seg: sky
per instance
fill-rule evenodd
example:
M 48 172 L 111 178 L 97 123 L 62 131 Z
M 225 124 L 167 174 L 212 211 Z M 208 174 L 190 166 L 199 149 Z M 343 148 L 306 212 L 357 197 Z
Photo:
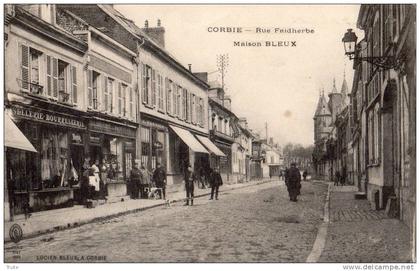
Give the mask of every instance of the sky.
M 355 28 L 360 5 L 184 5 L 115 5 L 114 7 L 140 27 L 144 27 L 144 21 L 148 20 L 150 28 L 156 25 L 159 18 L 165 30 L 165 49 L 186 67 L 192 63 L 192 72 L 210 72 L 213 79 L 218 76 L 216 58 L 217 54 L 229 54 L 229 62 L 225 81 L 228 95 L 232 97 L 232 111 L 239 117 L 246 117 L 250 128 L 265 136 L 265 122 L 268 127 L 268 137 L 273 137 L 275 141 L 283 145 L 287 143 L 301 144 L 305 146 L 313 143 L 313 117 L 321 88 L 327 94 L 331 91 L 334 77 L 339 91 L 345 74 L 349 89 L 352 85 L 352 62 L 345 56 L 341 39 L 348 28 L 353 28 L 359 38 L 363 38 L 363 32 Z M 296 41 L 296 47 L 242 47 L 234 46 L 234 41 L 247 42 L 261 42 L 264 46 L 266 41 L 280 42 L 285 41 Z M 209 27 L 242 27 L 242 33 L 215 33 L 207 31 Z M 275 33 L 275 28 L 313 29 L 315 33 L 301 34 Z M 256 33 L 256 27 L 270 29 L 271 33 Z M 251 32 L 243 31 L 250 28 Z

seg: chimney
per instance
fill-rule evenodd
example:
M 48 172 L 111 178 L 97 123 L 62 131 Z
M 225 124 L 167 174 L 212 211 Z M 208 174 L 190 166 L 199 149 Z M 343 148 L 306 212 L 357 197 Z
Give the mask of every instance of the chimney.
M 244 117 L 240 118 L 239 119 L 239 124 L 243 127 L 247 129 L 248 128 L 247 119 Z
M 165 28 L 161 26 L 161 21 L 159 18 L 157 21 L 157 26 L 155 27 L 150 27 L 147 19 L 145 22 L 145 25 L 143 29 L 142 27 L 142 31 L 150 38 L 159 45 L 164 48 L 165 46 Z
M 230 111 L 231 111 L 231 100 L 230 96 L 224 96 L 223 102 L 223 106 Z
M 188 64 L 188 68 L 191 73 L 192 70 L 192 64 Z

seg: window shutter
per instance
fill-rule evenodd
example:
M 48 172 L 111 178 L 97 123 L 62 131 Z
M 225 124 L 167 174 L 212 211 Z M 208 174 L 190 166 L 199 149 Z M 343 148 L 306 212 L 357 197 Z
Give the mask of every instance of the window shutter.
M 103 105 L 103 109 L 104 111 L 108 111 L 109 110 L 108 107 L 109 103 L 108 101 L 109 97 L 108 96 L 108 91 L 107 78 L 106 76 L 102 77 L 104 78 L 103 83 L 104 84 L 102 90 L 103 88 L 103 102 L 102 100 Z
M 141 91 L 142 97 L 142 102 L 145 104 L 147 104 L 147 82 L 146 77 L 147 79 L 147 74 L 146 65 L 144 64 L 142 64 L 142 93 Z
M 152 91 L 151 96 L 151 103 L 153 104 L 151 104 L 154 108 L 156 105 L 156 74 L 155 70 L 150 71 L 152 72 L 151 81 L 152 79 L 151 93 Z
M 134 114 L 133 113 L 134 109 L 133 111 L 133 90 L 129 87 L 127 88 L 129 95 L 129 103 L 128 107 L 129 105 L 128 111 L 129 109 L 129 117 L 132 118 L 133 118 Z
M 126 103 L 126 95 L 127 97 L 126 93 L 128 89 L 128 87 L 124 85 L 123 89 L 122 90 L 122 112 L 123 116 L 127 116 Z
M 93 105 L 93 87 L 92 89 L 93 74 L 92 70 L 87 70 L 87 78 L 88 98 L 88 107 L 92 107 Z
M 73 103 L 76 104 L 77 104 L 77 97 L 78 99 L 77 92 L 77 71 L 75 66 L 71 66 L 71 67 L 72 89 L 71 89 L 73 97 Z
M 166 96 L 166 105 L 167 113 L 170 114 L 171 108 L 171 95 L 170 90 L 169 79 L 167 78 L 165 78 L 165 82 Z
M 112 113 L 113 113 L 115 109 L 114 106 L 114 94 L 113 89 L 114 91 L 114 86 L 113 81 L 112 81 L 108 78 L 107 78 L 108 80 L 106 81 L 110 83 L 108 88 L 109 102 L 109 112 Z
M 175 83 L 174 82 L 171 86 L 172 88 L 173 104 L 173 108 L 172 112 L 175 117 L 177 114 L 177 96 L 176 94 L 177 88 Z
M 53 97 L 58 99 L 58 59 L 56 58 L 52 58 L 52 63 L 53 87 Z
M 51 56 L 47 56 L 46 59 L 47 63 L 46 64 L 47 84 L 47 96 L 52 96 L 52 63 Z
M 29 47 L 24 45 L 22 45 L 20 46 L 21 56 L 21 75 L 22 85 L 22 89 L 25 90 L 29 91 L 29 63 L 30 59 L 29 52 Z

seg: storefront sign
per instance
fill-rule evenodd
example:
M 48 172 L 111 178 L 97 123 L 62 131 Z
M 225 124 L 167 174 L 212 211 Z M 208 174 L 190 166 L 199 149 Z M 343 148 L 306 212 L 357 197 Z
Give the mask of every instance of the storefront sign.
M 106 134 L 122 137 L 136 138 L 136 129 L 129 127 L 125 126 L 97 120 L 90 120 L 89 123 L 89 130 L 93 132 L 101 133 Z
M 79 144 L 79 145 L 83 143 L 82 140 L 82 136 L 80 134 L 76 133 L 72 133 L 72 144 Z
M 167 131 L 168 128 L 167 127 L 163 125 L 152 121 L 142 119 L 140 123 L 143 127 L 144 126 L 151 128 L 155 128 L 161 130 Z
M 85 124 L 81 121 L 75 118 L 64 116 L 58 113 L 52 113 L 44 111 L 31 109 L 27 108 L 13 106 L 11 109 L 14 115 L 17 117 L 34 120 L 47 123 L 69 127 L 82 129 L 86 128 Z

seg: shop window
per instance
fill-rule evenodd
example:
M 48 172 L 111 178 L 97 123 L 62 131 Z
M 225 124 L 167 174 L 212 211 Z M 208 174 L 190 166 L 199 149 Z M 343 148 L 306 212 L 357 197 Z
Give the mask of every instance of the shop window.
M 150 148 L 150 129 L 145 127 L 141 127 L 141 161 L 145 166 L 149 167 L 149 157 L 151 153 Z

